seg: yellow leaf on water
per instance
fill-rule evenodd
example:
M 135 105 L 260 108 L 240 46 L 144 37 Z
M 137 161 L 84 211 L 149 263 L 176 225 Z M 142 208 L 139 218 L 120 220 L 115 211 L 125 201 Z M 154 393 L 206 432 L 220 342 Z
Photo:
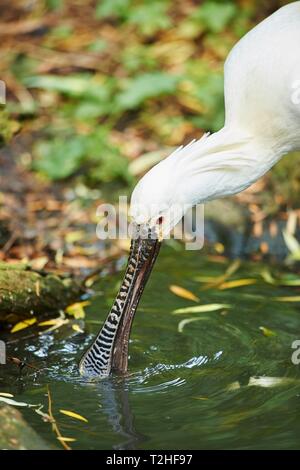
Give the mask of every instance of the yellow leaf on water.
M 174 314 L 198 313 L 203 313 L 216 311 L 231 308 L 231 305 L 227 304 L 207 304 L 205 305 L 200 305 L 192 307 L 189 307 L 177 309 L 172 312 Z
M 219 289 L 223 290 L 228 289 L 240 287 L 255 284 L 257 281 L 254 279 L 239 279 L 241 280 L 236 280 L 225 282 L 220 285 L 219 284 Z
M 179 322 L 178 327 L 178 332 L 181 333 L 182 333 L 185 326 L 190 323 L 196 321 L 203 320 L 203 318 L 199 317 L 195 318 L 191 318 L 185 319 Z
M 67 416 L 71 417 L 75 419 L 80 420 L 87 423 L 89 421 L 86 418 L 79 414 L 68 410 L 65 410 L 61 409 L 60 412 L 61 413 Z
M 37 322 L 37 320 L 36 318 L 33 318 L 19 322 L 16 324 L 14 326 L 11 330 L 11 333 L 15 333 L 31 326 Z
M 84 307 L 85 307 L 91 304 L 90 303 L 89 301 L 85 301 L 81 302 L 78 302 L 71 305 L 66 308 L 66 313 L 70 314 L 68 315 L 74 316 L 75 319 L 81 319 L 85 318 L 85 314 Z
M 265 327 L 261 326 L 260 325 L 259 329 L 263 334 L 264 336 L 269 337 L 273 337 L 278 335 L 273 331 Z
M 78 324 L 73 324 L 72 327 L 73 330 L 79 333 L 84 333 L 84 332 L 80 327 Z
M 51 327 L 41 332 L 38 334 L 43 334 L 48 333 L 54 331 L 64 325 L 68 324 L 71 321 L 68 319 L 63 318 L 65 317 L 58 317 L 58 318 L 50 320 L 49 320 L 39 323 L 39 326 L 49 326 Z
M 54 318 L 56 319 L 52 319 L 41 322 L 38 323 L 39 326 L 51 326 L 56 325 L 62 320 L 59 318 Z
M 0 396 L 8 398 L 12 398 L 15 396 L 12 394 L 4 392 L 0 392 Z
M 283 302 L 300 302 L 300 296 L 285 296 L 281 297 L 274 297 L 273 300 Z
M 77 440 L 74 438 L 72 438 L 59 436 L 59 437 L 56 438 L 60 441 L 67 442 L 74 442 Z
M 199 298 L 194 294 L 190 291 L 184 288 L 177 285 L 170 285 L 169 288 L 170 291 L 174 294 L 182 298 L 193 301 L 198 302 L 199 302 Z

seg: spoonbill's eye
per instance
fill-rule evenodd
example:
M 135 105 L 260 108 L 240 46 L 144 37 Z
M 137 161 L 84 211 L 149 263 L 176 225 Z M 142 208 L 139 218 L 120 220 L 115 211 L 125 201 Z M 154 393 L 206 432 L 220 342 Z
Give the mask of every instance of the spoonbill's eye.
M 160 225 L 162 225 L 163 221 L 163 216 L 160 216 L 157 220 L 157 224 Z

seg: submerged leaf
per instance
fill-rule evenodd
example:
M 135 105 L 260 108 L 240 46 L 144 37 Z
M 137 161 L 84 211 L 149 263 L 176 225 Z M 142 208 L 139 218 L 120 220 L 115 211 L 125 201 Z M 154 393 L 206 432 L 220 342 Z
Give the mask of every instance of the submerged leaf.
M 190 291 L 184 288 L 177 285 L 170 285 L 169 288 L 172 293 L 182 298 L 193 301 L 198 302 L 199 302 L 199 298 L 194 294 Z
M 242 279 L 238 280 L 235 280 L 222 283 L 219 287 L 220 290 L 222 290 L 240 287 L 254 284 L 257 282 L 256 279 Z
M 273 331 L 265 327 L 261 326 L 259 328 L 261 332 L 262 332 L 264 336 L 269 337 L 273 337 L 278 335 Z
M 73 418 L 87 423 L 89 421 L 86 418 L 79 414 L 72 411 L 60 409 L 59 412 L 65 415 Z

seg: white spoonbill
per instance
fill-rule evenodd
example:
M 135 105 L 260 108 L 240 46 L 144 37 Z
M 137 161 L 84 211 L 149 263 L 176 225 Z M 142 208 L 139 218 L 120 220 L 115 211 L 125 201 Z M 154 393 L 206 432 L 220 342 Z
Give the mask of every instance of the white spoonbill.
M 160 247 L 160 240 L 153 237 L 154 229 L 160 222 L 164 234 L 168 233 L 180 219 L 188 208 L 200 203 L 241 192 L 261 177 L 283 156 L 291 151 L 300 150 L 300 0 L 284 6 L 253 29 L 240 40 L 231 51 L 225 63 L 225 101 L 226 117 L 224 127 L 217 133 L 205 136 L 176 151 L 151 169 L 139 182 L 133 192 L 131 202 L 131 215 L 137 227 L 137 234 L 133 237 L 127 269 L 119 293 L 103 326 L 91 347 L 87 350 L 80 363 L 80 370 L 83 375 L 94 377 L 107 376 L 112 370 L 123 372 L 127 371 L 129 337 L 133 318 L 139 301 Z M 145 230 L 149 236 L 145 238 Z

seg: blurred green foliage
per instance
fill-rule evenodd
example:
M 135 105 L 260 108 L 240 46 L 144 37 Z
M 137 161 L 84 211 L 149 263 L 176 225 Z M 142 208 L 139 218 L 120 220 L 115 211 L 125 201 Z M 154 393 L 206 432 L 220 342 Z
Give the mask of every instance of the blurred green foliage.
M 47 0 L 36 2 L 29 8 L 25 1 L 17 0 L 15 7 L 18 16 L 24 20 L 40 19 L 41 27 L 27 36 L 23 42 L 18 39 L 13 48 L 11 42 L 0 46 L 1 61 L 14 77 L 7 111 L 22 124 L 24 132 L 37 131 L 39 136 L 32 149 L 32 169 L 53 180 L 81 176 L 91 185 L 116 181 L 130 186 L 136 176 L 131 174 L 129 162 L 144 154 L 179 145 L 201 135 L 203 131 L 216 131 L 222 127 L 224 119 L 223 84 L 223 63 L 232 46 L 256 23 L 281 5 L 289 2 L 273 0 L 267 2 L 254 0 L 214 0 L 173 2 L 169 0 L 101 0 L 95 1 Z M 277 182 L 287 177 L 284 164 L 273 172 Z

